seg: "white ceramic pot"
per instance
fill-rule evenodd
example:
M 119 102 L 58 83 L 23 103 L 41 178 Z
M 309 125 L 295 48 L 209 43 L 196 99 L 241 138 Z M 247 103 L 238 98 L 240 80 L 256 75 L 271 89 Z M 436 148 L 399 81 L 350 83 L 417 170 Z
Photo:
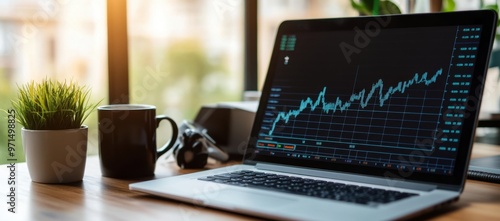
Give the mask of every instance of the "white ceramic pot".
M 57 130 L 29 130 L 22 127 L 22 139 L 25 156 L 29 171 L 32 181 L 42 183 L 67 183 L 81 181 L 83 177 L 85 168 L 86 161 L 88 130 L 88 126 L 83 126 L 79 129 Z

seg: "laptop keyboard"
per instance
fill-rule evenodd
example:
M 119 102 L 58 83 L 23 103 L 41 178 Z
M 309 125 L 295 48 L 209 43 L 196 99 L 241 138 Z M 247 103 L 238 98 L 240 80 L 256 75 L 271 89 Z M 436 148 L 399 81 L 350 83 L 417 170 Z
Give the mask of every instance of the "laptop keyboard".
M 275 174 L 259 172 L 247 170 L 233 172 L 199 178 L 200 180 L 239 186 L 246 187 L 250 187 L 262 189 L 274 190 L 301 195 L 348 202 L 367 205 L 376 205 L 389 203 L 409 197 L 418 195 L 418 194 L 360 186 L 312 179 Z

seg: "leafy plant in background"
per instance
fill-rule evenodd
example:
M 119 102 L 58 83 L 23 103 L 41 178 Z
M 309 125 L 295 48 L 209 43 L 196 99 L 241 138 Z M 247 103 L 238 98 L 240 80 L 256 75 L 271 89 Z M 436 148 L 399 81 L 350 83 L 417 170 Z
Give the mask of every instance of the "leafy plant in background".
M 401 14 L 401 11 L 397 5 L 389 0 L 350 0 L 352 8 L 356 10 L 362 15 L 376 15 L 397 14 Z M 455 0 L 428 0 L 431 5 L 431 10 L 438 11 L 447 12 L 456 11 L 456 5 Z M 492 57 L 490 60 L 490 66 L 499 66 L 500 59 L 500 47 L 496 46 L 492 52 Z M 499 8 L 498 0 L 495 1 L 494 4 L 485 4 L 483 0 L 481 0 L 479 7 L 481 9 L 490 9 L 495 10 L 498 14 Z M 495 38 L 497 42 L 500 40 L 500 29 L 498 28 L 500 25 L 500 18 L 497 24 L 497 32 Z M 415 4 L 415 1 L 412 3 Z
M 495 10 L 498 14 L 499 10 L 498 1 L 494 1 L 496 2 L 493 4 L 485 5 L 483 0 L 481 0 L 480 3 L 480 7 L 483 9 L 490 9 Z M 497 32 L 495 37 L 497 41 L 500 40 L 500 33 L 498 29 L 498 26 L 500 26 L 500 18 L 497 22 Z
M 454 0 L 443 0 L 442 11 L 447 12 L 455 11 L 456 9 L 456 5 Z M 482 0 L 478 3 L 480 3 L 479 8 L 482 9 L 490 9 L 495 11 L 498 13 L 499 11 L 498 0 L 496 0 L 494 4 L 490 4 L 486 5 L 484 2 L 484 0 Z M 497 41 L 500 40 L 500 33 L 498 29 L 498 26 L 500 26 L 500 18 L 497 22 L 497 32 L 495 37 Z
M 352 7 L 356 10 L 362 15 L 376 15 L 397 14 L 401 14 L 401 11 L 398 6 L 394 3 L 388 0 L 360 0 L 358 1 L 354 0 L 350 0 L 351 4 Z
M 98 105 L 96 104 L 89 104 L 89 99 L 90 89 L 86 87 L 82 87 L 73 82 L 67 83 L 45 79 L 40 84 L 33 81 L 22 86 L 18 86 L 19 92 L 17 99 L 11 102 L 17 114 L 17 120 L 25 129 L 36 130 L 54 130 L 73 129 L 80 128 L 85 120 L 93 109 Z

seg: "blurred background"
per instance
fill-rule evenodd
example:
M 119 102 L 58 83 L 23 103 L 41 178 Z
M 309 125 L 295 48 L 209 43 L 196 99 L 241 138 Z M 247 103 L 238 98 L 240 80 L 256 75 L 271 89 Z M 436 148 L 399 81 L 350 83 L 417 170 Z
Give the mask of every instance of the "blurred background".
M 157 106 L 157 114 L 167 114 L 180 123 L 183 119 L 192 119 L 202 105 L 226 101 L 237 101 L 242 100 L 244 75 L 244 0 L 127 0 L 127 22 L 128 26 L 130 103 L 143 103 Z M 62 80 L 72 80 L 90 87 L 93 102 L 109 103 L 108 90 L 106 1 L 102 0 L 0 0 L 0 110 L 9 110 L 11 100 L 16 96 L 17 86 L 32 80 L 39 80 L 47 77 Z M 313 18 L 356 16 L 360 14 L 350 0 L 279 0 L 267 1 L 259 0 L 257 22 L 258 30 L 258 89 L 262 86 L 266 73 L 277 28 L 283 20 Z M 402 13 L 427 12 L 431 10 L 432 1 L 393 0 Z M 476 0 L 444 0 L 442 10 L 463 10 L 480 8 L 484 2 Z M 89 155 L 97 155 L 97 113 L 93 112 L 84 124 L 89 126 Z M 7 126 L 7 114 L 0 111 L 0 164 L 6 162 Z M 18 161 L 24 161 L 21 141 L 20 124 L 16 127 L 16 152 Z M 147 74 L 156 79 L 154 83 L 142 81 Z M 498 105 L 487 110 L 497 112 Z M 485 1 L 492 4 L 496 1 Z

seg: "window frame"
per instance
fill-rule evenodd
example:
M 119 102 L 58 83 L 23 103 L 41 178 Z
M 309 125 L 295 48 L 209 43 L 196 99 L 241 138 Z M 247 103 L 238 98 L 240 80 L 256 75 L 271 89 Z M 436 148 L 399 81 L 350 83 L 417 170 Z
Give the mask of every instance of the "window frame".
M 127 8 L 127 1 L 123 1 L 107 0 L 107 33 L 108 55 L 108 95 L 110 104 L 128 104 L 130 100 L 128 49 Z M 244 90 L 247 91 L 257 90 L 257 80 L 258 73 L 257 52 L 257 1 L 253 0 L 244 0 L 244 66 Z

